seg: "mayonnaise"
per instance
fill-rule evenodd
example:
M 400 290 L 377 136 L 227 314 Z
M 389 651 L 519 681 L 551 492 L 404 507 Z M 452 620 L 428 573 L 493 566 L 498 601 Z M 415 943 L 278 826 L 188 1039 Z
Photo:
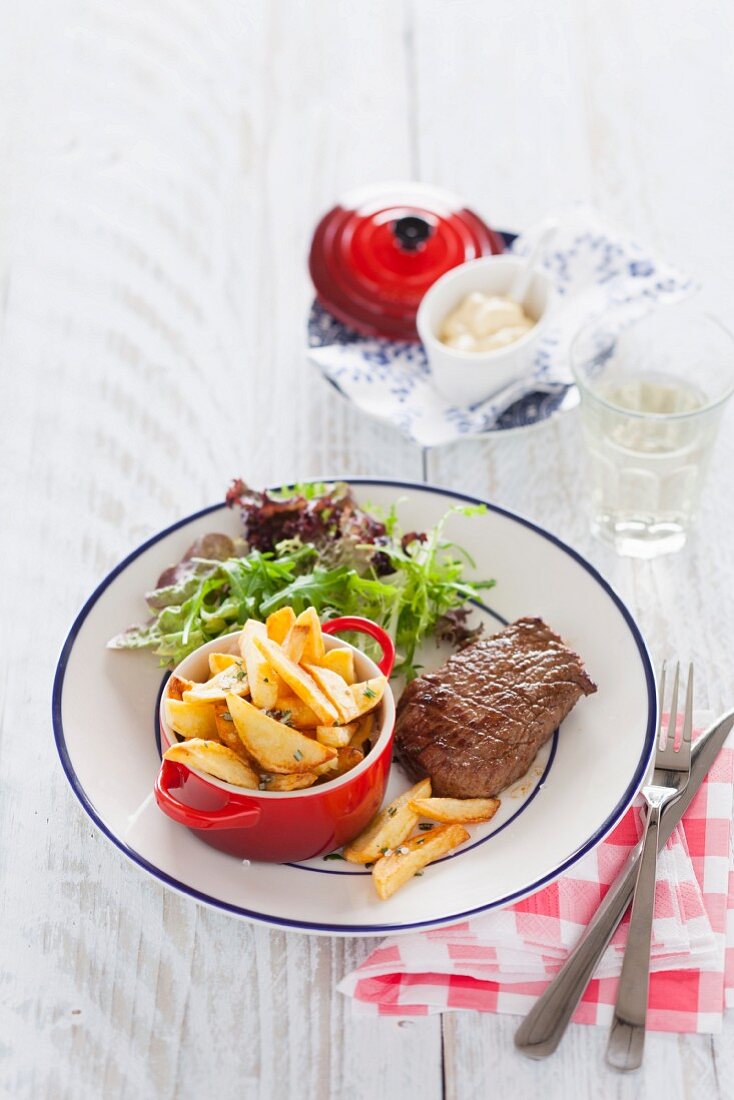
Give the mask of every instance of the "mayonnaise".
M 483 352 L 502 348 L 518 340 L 534 326 L 535 321 L 526 314 L 521 305 L 503 296 L 484 294 L 478 290 L 466 295 L 454 310 L 447 315 L 440 330 L 439 339 L 445 345 L 458 350 L 470 352 Z

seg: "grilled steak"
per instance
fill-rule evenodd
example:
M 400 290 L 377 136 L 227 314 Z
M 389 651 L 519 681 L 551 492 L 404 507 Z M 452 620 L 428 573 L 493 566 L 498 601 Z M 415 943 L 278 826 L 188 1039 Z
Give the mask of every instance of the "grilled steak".
M 414 780 L 430 776 L 434 795 L 463 798 L 494 796 L 525 773 L 539 750 L 582 696 L 598 690 L 584 670 L 582 662 L 540 618 L 522 618 L 491 637 L 482 638 L 451 657 L 439 670 L 419 677 L 407 686 L 397 708 L 396 747 L 400 762 Z

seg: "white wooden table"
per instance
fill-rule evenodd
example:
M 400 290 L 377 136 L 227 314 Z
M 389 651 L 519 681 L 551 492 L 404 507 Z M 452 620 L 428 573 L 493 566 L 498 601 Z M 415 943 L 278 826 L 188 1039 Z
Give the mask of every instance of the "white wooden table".
M 447 1097 L 459 1100 L 489 1096 L 726 1098 L 734 1072 L 734 1018 L 717 1038 L 651 1035 L 643 1073 L 623 1079 L 604 1070 L 604 1031 L 573 1026 L 557 1056 L 539 1066 L 513 1051 L 514 1018 L 459 1014 L 414 1021 L 354 1021 L 334 985 L 377 941 L 314 938 L 248 926 L 171 894 L 135 869 L 92 828 L 64 781 L 51 738 L 48 686 L 65 630 L 81 602 L 106 571 L 147 534 L 220 497 L 231 475 L 259 484 L 333 472 L 422 478 L 421 453 L 388 428 L 365 421 L 330 392 L 303 363 L 304 319 L 310 294 L 304 259 L 315 219 L 346 188 L 372 180 L 418 177 L 459 191 L 497 226 L 517 228 L 575 198 L 586 198 L 670 259 L 707 280 L 722 311 L 732 320 L 734 212 L 731 202 L 734 8 L 715 2 L 604 0 L 405 0 L 39 0 L 0 11 L 0 256 L 3 372 L 0 431 L 2 693 L 0 881 L 2 887 L 0 1089 L 8 1097 L 140 1098 Z M 518 438 L 451 446 L 428 456 L 428 479 L 498 501 L 561 533 L 606 572 L 638 615 L 656 660 L 670 651 L 700 664 L 698 705 L 719 709 L 732 702 L 734 545 L 734 407 L 722 429 L 696 536 L 682 554 L 650 564 L 618 560 L 587 535 L 582 455 L 576 416 Z

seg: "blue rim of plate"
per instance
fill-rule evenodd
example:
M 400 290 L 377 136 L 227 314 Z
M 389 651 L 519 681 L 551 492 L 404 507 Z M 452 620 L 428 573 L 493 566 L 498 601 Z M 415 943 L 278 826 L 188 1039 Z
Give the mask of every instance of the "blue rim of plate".
M 621 613 L 633 637 L 644 669 L 648 700 L 648 720 L 642 752 L 633 776 L 617 805 L 587 841 L 557 866 L 528 885 L 489 903 L 433 920 L 395 924 L 348 925 L 301 921 L 250 910 L 202 893 L 161 870 L 130 847 L 105 824 L 77 776 L 66 746 L 61 712 L 65 672 L 76 639 L 93 607 L 111 584 L 130 564 L 154 545 L 177 530 L 200 518 L 226 507 L 223 503 L 208 506 L 177 521 L 145 541 L 122 560 L 97 586 L 76 617 L 63 644 L 55 672 L 52 694 L 52 718 L 55 742 L 63 770 L 74 793 L 82 807 L 101 833 L 135 864 L 172 889 L 206 905 L 258 923 L 308 932 L 345 935 L 376 935 L 448 925 L 505 906 L 534 893 L 555 879 L 600 843 L 620 819 L 631 803 L 646 773 L 653 749 L 657 720 L 657 698 L 654 672 L 644 639 L 631 613 L 609 582 L 581 555 L 558 537 L 517 513 L 470 495 L 424 483 L 365 477 L 325 477 L 317 480 L 330 481 L 343 480 L 355 485 L 388 487 L 430 493 L 471 504 L 478 504 L 531 530 L 566 553 L 595 579 Z
M 571 385 L 553 392 L 538 391 L 525 394 L 502 412 L 497 418 L 491 429 L 477 433 L 479 438 L 486 438 L 498 433 L 539 426 L 561 411 L 568 398 Z M 365 337 L 341 322 L 314 298 L 310 308 L 307 326 L 309 348 L 314 348 L 332 344 L 346 345 L 363 341 Z M 332 379 L 322 373 L 323 379 L 345 400 L 352 403 L 348 394 Z M 516 239 L 517 234 L 502 230 L 497 230 L 507 250 Z M 475 437 L 473 432 L 466 437 L 459 436 L 458 439 Z M 399 426 L 388 420 L 399 430 Z

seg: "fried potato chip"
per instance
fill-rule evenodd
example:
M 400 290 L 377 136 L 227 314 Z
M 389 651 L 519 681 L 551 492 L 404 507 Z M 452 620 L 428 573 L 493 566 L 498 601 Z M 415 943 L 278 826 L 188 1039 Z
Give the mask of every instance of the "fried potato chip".
M 212 676 L 216 675 L 237 662 L 241 662 L 242 659 L 233 654 L 223 653 L 210 653 L 208 658 L 210 674 Z
M 260 641 L 267 641 L 266 624 L 251 619 L 246 622 L 240 637 L 240 650 L 245 663 L 252 701 L 258 707 L 265 709 L 274 707 L 280 686 L 276 675 L 256 643 Z
M 329 669 L 342 677 L 348 685 L 356 683 L 356 678 L 354 662 L 354 654 L 351 649 L 344 647 L 335 647 L 325 652 L 323 657 L 319 663 L 324 668 Z
M 350 687 L 339 674 L 329 669 L 313 664 L 305 663 L 304 667 L 313 678 L 326 696 L 336 708 L 341 723 L 348 723 L 359 716 L 359 708 Z
M 172 746 L 164 754 L 164 759 L 174 760 L 196 768 L 224 781 L 248 789 L 257 789 L 259 785 L 258 777 L 230 748 L 217 742 L 195 738 Z
M 359 725 L 355 722 L 344 726 L 316 726 L 316 739 L 323 744 L 336 748 L 342 748 L 348 746 Z
M 167 722 L 176 733 L 185 738 L 197 738 L 205 740 L 216 740 L 217 736 L 216 722 L 213 705 L 209 703 L 188 703 L 181 700 L 166 698 L 164 705 L 165 714 Z
M 384 900 L 388 898 L 425 866 L 444 855 L 469 839 L 470 835 L 467 830 L 458 824 L 440 826 L 430 832 L 411 838 L 387 853 L 375 863 L 372 873 L 373 881 L 379 896 Z
M 193 681 L 188 680 L 172 675 L 169 679 L 166 690 L 167 697 L 174 700 L 182 700 L 184 692 L 188 691 L 194 686 Z
M 500 800 L 495 798 L 476 798 L 462 799 L 435 797 L 410 800 L 410 807 L 419 815 L 441 823 L 452 824 L 464 824 L 486 822 L 493 817 L 500 805 Z
M 312 772 L 297 774 L 285 774 L 269 776 L 263 781 L 263 786 L 266 791 L 290 791 L 304 789 L 313 785 L 316 781 L 317 775 Z
M 295 694 L 305 702 L 318 716 L 320 725 L 334 725 L 338 720 L 338 713 L 335 707 L 322 691 L 311 675 L 290 659 L 281 648 L 267 639 L 255 636 L 254 644 L 265 660 L 276 672 Z M 253 691 L 253 702 L 257 703 Z
M 388 681 L 383 675 L 366 681 L 351 685 L 349 689 L 352 694 L 357 710 L 355 717 L 363 715 L 377 707 L 381 701 Z
M 387 850 L 397 847 L 408 837 L 417 824 L 419 816 L 410 807 L 409 803 L 412 799 L 431 796 L 431 784 L 429 778 L 420 781 L 380 811 L 362 833 L 344 848 L 343 855 L 349 861 L 362 864 L 376 861 Z
M 290 606 L 282 608 L 268 616 L 266 622 L 266 626 L 267 636 L 278 645 L 282 645 L 288 634 L 296 619 L 295 613 Z
M 191 688 L 183 692 L 183 701 L 188 703 L 215 702 L 223 701 L 230 692 L 237 695 L 249 695 L 249 684 L 243 660 L 236 659 L 228 666 L 223 669 L 204 683 L 194 683 Z
M 312 606 L 302 612 L 296 619 L 296 625 L 305 625 L 309 631 L 301 658 L 305 662 L 320 663 L 325 653 L 325 649 L 320 621 L 317 612 Z
M 259 763 L 264 771 L 278 773 L 305 773 L 336 757 L 336 751 L 316 741 L 277 721 L 238 696 L 228 695 L 227 705 L 233 718 L 237 732 L 249 754 Z

